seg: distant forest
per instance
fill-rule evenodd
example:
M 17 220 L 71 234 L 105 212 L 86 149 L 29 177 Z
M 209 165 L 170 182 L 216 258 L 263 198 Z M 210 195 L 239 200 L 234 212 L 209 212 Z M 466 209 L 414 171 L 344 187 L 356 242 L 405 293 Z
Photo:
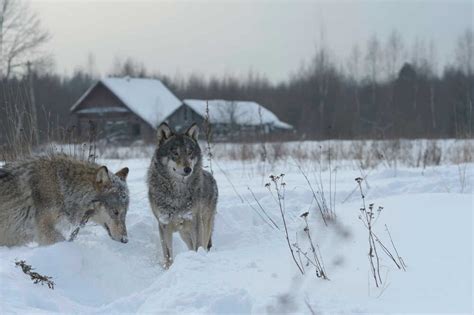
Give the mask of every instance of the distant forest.
M 310 62 L 302 66 L 284 82 L 272 83 L 262 75 L 251 73 L 246 77 L 227 76 L 207 78 L 197 75 L 186 77 L 173 77 L 157 73 L 151 73 L 139 62 L 131 59 L 117 60 L 108 75 L 158 78 L 180 98 L 243 100 L 254 100 L 275 112 L 280 119 L 293 125 L 297 129 L 293 139 L 324 139 L 455 138 L 472 137 L 473 121 L 474 71 L 474 38 L 472 30 L 467 30 L 458 37 L 457 45 L 454 49 L 452 62 L 440 69 L 437 64 L 436 50 L 433 44 L 418 40 L 407 50 L 400 36 L 395 30 L 384 41 L 372 36 L 363 49 L 355 45 L 349 58 L 342 63 L 336 61 L 329 48 L 324 45 L 317 46 Z M 61 129 L 63 135 L 74 128 L 69 112 L 70 106 L 97 80 L 93 56 L 89 56 L 88 65 L 77 69 L 72 76 L 59 75 L 50 70 L 33 66 L 27 71 L 0 79 L 0 142 L 7 141 L 7 131 L 16 128 L 27 130 L 31 101 L 36 102 L 40 141 L 58 137 Z

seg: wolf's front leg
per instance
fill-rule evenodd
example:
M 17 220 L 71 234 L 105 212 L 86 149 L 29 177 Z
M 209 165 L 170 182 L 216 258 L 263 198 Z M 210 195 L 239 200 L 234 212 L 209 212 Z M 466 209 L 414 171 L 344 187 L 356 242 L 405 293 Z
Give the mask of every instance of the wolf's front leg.
M 39 222 L 37 228 L 37 239 L 39 244 L 42 245 L 50 245 L 59 242 L 65 241 L 65 239 L 63 235 L 57 231 L 55 227 L 52 223 L 45 221 L 41 222 Z
M 164 268 L 167 269 L 170 267 L 173 261 L 172 237 L 173 232 L 172 225 L 170 224 L 165 224 L 159 223 L 160 240 L 161 242 L 163 255 L 164 257 Z
M 209 251 L 212 246 L 212 242 L 213 220 L 213 216 L 208 214 L 209 213 L 201 213 L 198 217 L 198 237 L 199 242 L 198 247 L 202 247 L 206 250 Z
M 207 215 L 203 214 L 198 214 L 195 219 L 196 233 L 196 238 L 197 242 L 195 251 L 196 250 L 200 247 L 208 251 L 211 248 L 212 244 L 211 238 L 212 230 L 212 222 L 211 224 L 210 219 Z
M 212 245 L 212 237 L 214 226 L 214 213 L 211 213 L 205 221 L 206 235 L 205 233 L 204 245 L 208 247 L 205 248 L 209 251 L 211 249 Z
M 188 249 L 191 250 L 196 250 L 195 244 L 196 242 L 194 235 L 194 223 L 191 221 L 184 221 L 181 226 L 179 232 L 182 239 L 185 243 L 186 244 Z

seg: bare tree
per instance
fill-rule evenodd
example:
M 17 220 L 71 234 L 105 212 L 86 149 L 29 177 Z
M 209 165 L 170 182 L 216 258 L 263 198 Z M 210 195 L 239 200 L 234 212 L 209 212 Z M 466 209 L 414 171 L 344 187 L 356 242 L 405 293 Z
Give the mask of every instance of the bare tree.
M 380 78 L 381 68 L 383 64 L 382 61 L 382 51 L 380 43 L 375 34 L 367 41 L 367 47 L 365 59 L 365 63 L 367 74 L 368 79 L 370 87 L 371 108 L 369 112 L 371 113 L 372 117 L 363 119 L 368 124 L 372 125 L 372 130 L 374 131 L 378 129 L 377 104 L 377 86 Z
M 319 44 L 316 50 L 316 53 L 312 62 L 312 70 L 315 77 L 316 82 L 316 86 L 318 93 L 319 125 L 320 130 L 319 131 L 321 137 L 324 137 L 325 127 L 326 114 L 326 110 L 328 99 L 330 74 L 333 69 L 333 66 L 331 62 L 330 52 L 327 46 L 325 38 L 325 31 L 324 26 L 321 27 L 320 37 Z
M 361 58 L 361 52 L 359 47 L 356 43 L 352 48 L 351 53 L 347 62 L 347 67 L 350 78 L 356 82 L 358 82 L 361 78 L 361 72 L 360 68 Z
M 422 39 L 416 38 L 413 44 L 412 49 L 412 58 L 411 56 L 412 63 L 415 67 L 417 74 L 427 74 L 428 70 L 428 61 L 427 63 L 428 55 L 427 51 L 426 42 Z M 413 100 L 412 105 L 414 111 L 417 111 L 418 101 L 419 80 L 418 76 L 415 76 L 413 84 Z
M 459 37 L 456 49 L 456 56 L 458 67 L 466 76 L 466 84 L 467 86 L 466 93 L 467 121 L 467 132 L 470 137 L 472 133 L 473 107 L 473 102 L 472 87 L 474 64 L 474 33 L 472 29 L 466 29 L 464 33 Z
M 367 41 L 367 48 L 365 60 L 366 62 L 367 74 L 372 85 L 375 85 L 376 81 L 378 83 L 380 70 L 382 63 L 382 57 L 381 46 L 379 41 L 375 34 Z
M 429 94 L 430 100 L 429 100 L 431 116 L 431 122 L 433 131 L 436 127 L 435 103 L 435 78 L 437 74 L 437 56 L 435 43 L 431 39 L 429 47 L 429 54 L 427 62 L 427 71 L 429 78 Z
M 399 68 L 400 70 L 401 65 L 404 47 L 403 41 L 399 31 L 393 30 L 388 37 L 385 44 L 384 49 L 384 60 L 386 75 L 388 86 L 388 93 L 386 97 L 385 108 L 383 111 L 385 120 L 387 122 L 393 123 L 394 117 L 394 110 L 395 84 Z
M 147 77 L 147 72 L 145 66 L 140 62 L 135 60 L 130 57 L 123 59 L 116 56 L 113 63 L 112 69 L 108 74 L 114 77 L 127 77 L 125 76 L 139 78 Z
M 457 64 L 459 68 L 462 72 L 469 77 L 473 75 L 474 67 L 474 33 L 472 29 L 466 29 L 462 35 L 458 39 L 456 50 L 456 58 Z
M 87 56 L 86 64 L 85 69 L 86 72 L 91 78 L 95 79 L 99 77 L 99 74 L 97 68 L 95 55 L 91 52 L 89 52 Z
M 388 80 L 393 80 L 396 78 L 398 71 L 401 67 L 402 58 L 404 49 L 404 46 L 402 38 L 399 32 L 394 29 L 390 34 L 385 45 L 385 61 L 387 76 Z
M 31 11 L 27 3 L 20 0 L 0 0 L 0 77 L 9 77 L 16 71 L 25 70 L 28 61 L 34 62 L 43 58 L 45 54 L 41 52 L 41 48 L 50 38 L 49 33 L 42 28 L 39 18 L 36 13 Z
M 358 45 L 354 45 L 352 49 L 351 54 L 347 63 L 347 65 L 349 76 L 353 84 L 354 96 L 354 101 L 356 108 L 356 115 L 357 119 L 354 124 L 356 128 L 356 130 L 360 123 L 361 111 L 360 93 L 359 88 L 359 84 L 361 77 L 360 65 L 361 63 L 361 54 L 360 49 Z

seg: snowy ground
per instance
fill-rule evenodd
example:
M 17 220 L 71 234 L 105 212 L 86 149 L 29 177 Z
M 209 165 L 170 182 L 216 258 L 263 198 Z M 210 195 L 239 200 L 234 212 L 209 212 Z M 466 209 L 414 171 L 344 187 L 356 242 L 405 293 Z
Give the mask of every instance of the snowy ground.
M 359 220 L 361 201 L 354 178 L 362 175 L 355 167 L 341 165 L 337 172 L 336 210 L 338 221 L 336 226 L 325 227 L 322 223 L 309 187 L 294 162 L 277 163 L 271 168 L 266 166 L 266 175 L 284 173 L 286 185 L 285 204 L 290 238 L 306 249 L 308 245 L 303 232 L 304 221 L 298 216 L 309 209 L 310 231 L 321 252 L 330 281 L 317 278 L 312 266 L 305 266 L 305 275 L 301 275 L 291 259 L 283 232 L 270 228 L 248 204 L 256 206 L 248 187 L 280 227 L 281 217 L 276 203 L 264 185 L 267 180 L 257 162 L 244 164 L 234 161 L 216 161 L 213 166 L 220 193 L 212 251 L 188 252 L 179 237 L 175 238 L 176 257 L 174 265 L 166 271 L 160 267 L 161 251 L 158 241 L 158 229 L 147 200 L 145 177 L 148 159 L 104 160 L 111 169 L 127 166 L 131 169 L 128 182 L 131 193 L 131 203 L 127 219 L 130 243 L 124 244 L 112 241 L 101 227 L 87 225 L 74 243 L 61 243 L 46 247 L 0 248 L 0 313 L 180 313 L 284 313 L 289 312 L 314 313 L 472 313 L 473 251 L 473 164 L 429 167 L 425 169 L 403 167 L 391 168 L 383 166 L 367 171 L 368 176 L 363 185 L 368 203 L 385 206 L 374 230 L 388 243 L 384 225 L 388 225 L 396 245 L 408 268 L 407 272 L 400 271 L 385 256 L 381 255 L 383 287 L 376 289 L 369 273 L 367 232 Z M 56 285 L 54 290 L 35 284 L 14 265 L 16 259 L 24 259 L 40 273 L 52 276 Z M 320 175 L 307 161 L 303 166 L 312 182 Z M 322 172 L 322 179 L 328 188 L 328 170 Z

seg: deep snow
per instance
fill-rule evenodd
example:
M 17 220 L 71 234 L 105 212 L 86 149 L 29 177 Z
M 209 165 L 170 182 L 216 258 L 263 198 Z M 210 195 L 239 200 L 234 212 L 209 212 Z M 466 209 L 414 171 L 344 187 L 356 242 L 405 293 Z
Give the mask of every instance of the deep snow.
M 281 218 L 276 203 L 264 185 L 267 180 L 257 162 L 245 164 L 227 161 L 214 161 L 213 165 L 220 192 L 212 252 L 189 252 L 176 234 L 175 241 L 175 263 L 168 271 L 162 269 L 157 224 L 150 210 L 145 181 L 148 159 L 105 160 L 111 170 L 126 166 L 131 169 L 128 181 L 131 194 L 131 203 L 127 219 L 129 244 L 113 242 L 101 227 L 88 225 L 80 232 L 75 242 L 57 244 L 47 247 L 0 247 L 0 313 L 218 313 L 247 313 L 292 312 L 311 313 L 310 308 L 319 314 L 335 312 L 402 313 L 472 313 L 472 267 L 473 235 L 472 164 L 467 167 L 467 186 L 462 194 L 457 165 L 425 168 L 379 168 L 371 171 L 363 185 L 368 203 L 385 206 L 375 228 L 377 234 L 387 242 L 384 224 L 388 225 L 398 250 L 408 266 L 407 272 L 400 271 L 382 255 L 383 289 L 375 288 L 369 276 L 367 233 L 358 218 L 361 199 L 357 193 L 354 178 L 360 176 L 359 171 L 340 165 L 337 174 L 337 226 L 325 227 L 322 223 L 306 181 L 294 163 L 276 164 L 271 171 L 275 174 L 285 173 L 286 191 L 286 214 L 292 241 L 298 240 L 301 246 L 307 247 L 303 231 L 304 224 L 299 215 L 309 210 L 310 231 L 320 249 L 330 281 L 317 278 L 312 267 L 306 267 L 306 274 L 302 277 L 292 261 L 282 232 L 269 228 L 247 203 L 255 204 L 248 186 L 277 223 L 281 226 Z M 24 259 L 40 273 L 52 276 L 56 284 L 55 291 L 34 283 L 14 265 L 15 259 Z M 303 166 L 312 181 L 320 175 L 307 163 Z M 321 174 L 326 184 L 329 175 L 327 169 Z

